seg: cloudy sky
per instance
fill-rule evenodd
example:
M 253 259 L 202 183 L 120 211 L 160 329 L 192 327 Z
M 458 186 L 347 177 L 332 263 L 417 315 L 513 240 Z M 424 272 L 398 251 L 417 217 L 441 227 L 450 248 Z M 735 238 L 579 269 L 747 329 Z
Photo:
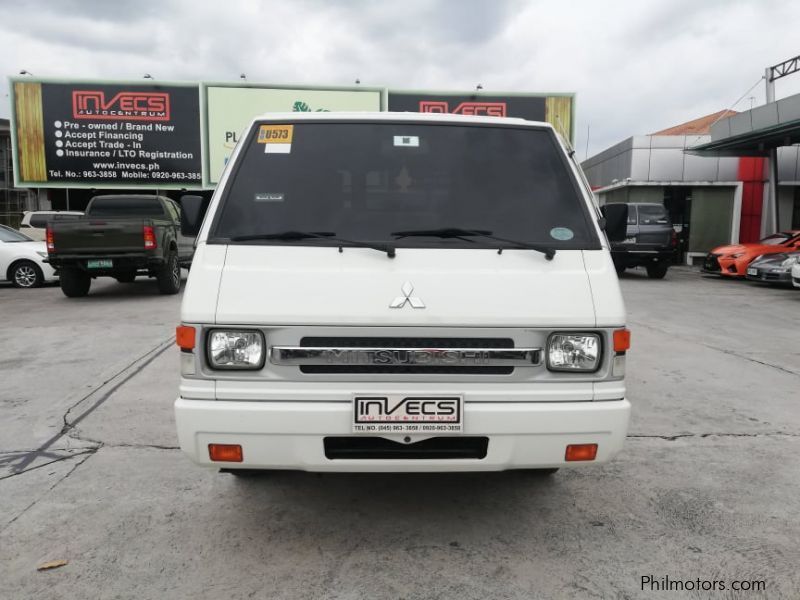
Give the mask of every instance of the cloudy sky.
M 577 92 L 577 149 L 582 159 L 587 149 L 591 155 L 631 135 L 648 133 L 729 107 L 743 94 L 738 110 L 764 103 L 764 82 L 755 86 L 765 67 L 800 54 L 800 3 L 796 0 L 614 0 L 598 1 L 452 0 L 282 0 L 139 0 L 132 2 L 101 0 L 0 1 L 0 73 L 14 76 L 24 69 L 39 77 L 138 79 L 146 72 L 162 80 L 237 80 L 243 72 L 251 82 L 350 85 L 358 76 L 363 84 L 405 88 L 472 89 L 480 82 L 486 91 Z M 777 82 L 777 97 L 800 93 L 800 73 Z M 4 77 L 0 86 L 0 116 L 9 117 L 8 85 Z

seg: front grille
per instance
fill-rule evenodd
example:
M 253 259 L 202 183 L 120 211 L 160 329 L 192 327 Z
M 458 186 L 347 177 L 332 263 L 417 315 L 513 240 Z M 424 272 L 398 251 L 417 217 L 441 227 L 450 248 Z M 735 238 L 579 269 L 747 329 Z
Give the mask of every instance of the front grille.
M 721 271 L 721 267 L 718 260 L 718 255 L 708 254 L 705 259 L 703 267 L 706 271 L 716 272 Z
M 769 273 L 769 272 L 764 274 L 763 278 L 766 280 L 772 280 L 776 281 L 780 279 L 780 275 L 776 273 Z
M 489 437 L 476 437 L 454 436 L 452 437 L 436 437 L 409 444 L 402 443 L 378 437 L 325 437 L 323 441 L 326 458 L 333 460 L 342 459 L 367 459 L 371 460 L 404 459 L 420 460 L 443 459 L 482 459 L 487 456 Z
M 355 348 L 362 347 L 385 348 L 514 348 L 514 341 L 510 338 L 446 338 L 424 337 L 325 337 L 309 336 L 301 339 L 300 347 L 324 347 Z M 504 375 L 513 374 L 514 366 L 450 366 L 392 365 L 388 366 L 378 365 L 301 365 L 300 372 L 310 374 L 465 374 Z
M 510 338 L 446 338 L 424 337 L 326 337 L 308 336 L 301 339 L 300 346 L 305 347 L 319 347 L 323 346 L 338 347 L 383 347 L 390 348 L 394 347 L 435 348 L 456 348 L 460 347 L 479 348 L 514 348 L 514 341 Z

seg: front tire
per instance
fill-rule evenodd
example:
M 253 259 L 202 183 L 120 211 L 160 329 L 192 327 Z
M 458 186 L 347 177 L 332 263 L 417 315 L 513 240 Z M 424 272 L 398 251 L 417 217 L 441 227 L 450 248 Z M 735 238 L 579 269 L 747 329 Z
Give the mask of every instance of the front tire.
M 44 281 L 44 277 L 40 267 L 31 261 L 24 260 L 16 263 L 11 269 L 9 278 L 14 286 L 18 288 L 33 288 L 41 286 Z
M 87 273 L 79 269 L 71 268 L 64 268 L 60 274 L 60 287 L 65 296 L 72 298 L 79 297 L 83 297 L 88 294 L 91 284 L 91 278 Z
M 666 276 L 668 269 L 669 265 L 665 262 L 661 262 L 652 264 L 646 266 L 647 276 L 652 279 L 662 279 Z
M 177 254 L 171 251 L 168 255 L 164 264 L 159 271 L 157 277 L 158 289 L 161 294 L 176 294 L 180 291 L 181 277 L 181 269 Z

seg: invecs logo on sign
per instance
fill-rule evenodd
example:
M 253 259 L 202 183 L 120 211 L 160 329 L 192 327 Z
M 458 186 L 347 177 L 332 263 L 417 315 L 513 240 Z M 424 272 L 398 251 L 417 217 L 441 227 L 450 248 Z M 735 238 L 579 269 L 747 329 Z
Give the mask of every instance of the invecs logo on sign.
M 449 110 L 449 103 L 446 101 L 420 101 L 419 108 L 419 112 L 428 113 L 448 113 L 475 116 L 483 116 L 506 117 L 506 102 L 490 102 L 468 101 L 462 102 L 456 106 L 453 110 Z
M 170 121 L 170 105 L 169 94 L 161 92 L 120 92 L 107 100 L 104 91 L 76 91 L 72 91 L 73 118 L 78 119 L 138 120 L 157 121 Z

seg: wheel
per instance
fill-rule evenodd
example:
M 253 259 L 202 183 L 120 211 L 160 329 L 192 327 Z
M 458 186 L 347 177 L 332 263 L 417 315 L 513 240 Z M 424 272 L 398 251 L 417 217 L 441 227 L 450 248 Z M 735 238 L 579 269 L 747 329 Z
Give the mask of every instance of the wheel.
M 168 255 L 164 264 L 158 272 L 157 279 L 158 289 L 161 294 L 176 294 L 180 291 L 181 277 L 181 269 L 177 254 L 171 251 Z
M 20 288 L 32 288 L 41 286 L 44 280 L 44 277 L 40 267 L 31 261 L 24 260 L 15 263 L 11 269 L 9 278 L 14 286 Z
M 135 281 L 137 275 L 136 271 L 127 271 L 116 274 L 115 279 L 120 283 L 131 283 Z
M 669 265 L 665 262 L 658 262 L 646 266 L 646 269 L 648 277 L 654 279 L 663 279 L 667 273 Z
M 91 284 L 91 278 L 87 273 L 79 269 L 71 268 L 65 268 L 59 273 L 61 291 L 68 297 L 82 297 L 88 294 Z

